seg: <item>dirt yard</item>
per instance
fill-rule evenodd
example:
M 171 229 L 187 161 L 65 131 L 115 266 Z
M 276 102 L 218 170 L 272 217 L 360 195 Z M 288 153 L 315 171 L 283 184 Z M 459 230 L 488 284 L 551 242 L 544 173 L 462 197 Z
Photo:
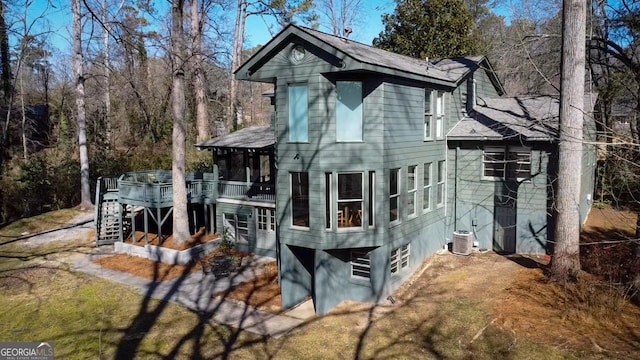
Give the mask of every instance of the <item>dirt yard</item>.
M 505 256 L 489 253 L 457 256 L 448 253 L 431 256 L 416 275 L 393 295 L 394 302 L 384 301 L 378 306 L 353 302 L 342 303 L 329 314 L 312 320 L 283 339 L 270 341 L 267 347 L 280 355 L 321 358 L 334 356 L 372 358 L 473 358 L 484 359 L 507 358 L 572 358 L 619 359 L 640 358 L 640 308 L 628 301 L 628 295 L 621 292 L 602 274 L 586 274 L 575 284 L 558 284 L 547 281 L 543 273 L 548 261 L 541 257 Z M 608 243 L 626 238 L 634 232 L 635 214 L 609 209 L 593 209 L 581 237 L 583 253 L 589 254 L 583 261 L 596 258 L 594 245 L 605 249 L 626 249 L 626 243 Z M 245 283 L 227 295 L 277 313 L 280 298 L 274 271 L 268 271 L 264 278 Z M 601 268 L 616 266 L 615 257 L 599 258 Z M 244 359 L 243 351 L 234 353 Z M 607 250 L 618 255 L 618 250 Z

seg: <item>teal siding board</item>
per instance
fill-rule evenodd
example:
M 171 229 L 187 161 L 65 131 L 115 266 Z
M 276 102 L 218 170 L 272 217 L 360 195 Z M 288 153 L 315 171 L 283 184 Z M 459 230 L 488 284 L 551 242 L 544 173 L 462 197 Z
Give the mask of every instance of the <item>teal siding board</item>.
M 455 168 L 449 172 L 449 180 L 452 187 L 451 201 L 455 201 L 455 205 L 452 230 L 462 230 L 473 231 L 481 248 L 492 249 L 494 232 L 494 211 L 500 200 L 496 199 L 497 195 L 504 193 L 515 199 L 516 206 L 516 253 L 545 253 L 547 249 L 548 218 L 550 213 L 549 205 L 550 187 L 554 173 L 549 174 L 547 170 L 549 159 L 547 149 L 534 146 L 531 155 L 532 178 L 517 183 L 482 179 L 483 146 L 497 144 L 488 144 L 465 142 L 452 145 L 460 148 L 450 150 L 450 162 L 454 163 Z

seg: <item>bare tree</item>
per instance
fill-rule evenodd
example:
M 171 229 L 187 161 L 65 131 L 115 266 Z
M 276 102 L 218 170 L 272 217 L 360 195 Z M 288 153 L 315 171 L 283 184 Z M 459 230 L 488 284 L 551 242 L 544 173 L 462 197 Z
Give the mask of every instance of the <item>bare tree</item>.
M 556 196 L 555 218 L 555 230 L 554 237 L 556 241 L 551 266 L 551 276 L 556 279 L 565 281 L 577 275 L 580 270 L 579 247 L 579 236 L 580 232 L 579 215 L 580 190 L 575 188 L 581 183 L 580 179 L 582 172 L 582 155 L 585 66 L 586 4 L 585 0 L 563 0 L 561 83 L 560 108 L 560 129 L 558 184 Z
M 203 16 L 204 8 L 204 3 L 199 7 L 199 0 L 191 0 L 191 26 L 192 48 L 192 55 L 191 59 L 192 63 L 194 94 L 195 92 L 196 117 L 197 137 L 197 141 L 200 142 L 207 140 L 210 136 L 210 132 L 208 124 L 208 113 L 206 91 L 206 84 L 205 73 L 203 68 L 202 37 L 205 16 Z
M 171 98 L 173 122 L 172 149 L 173 208 L 173 234 L 174 242 L 178 244 L 184 243 L 190 239 L 190 234 L 188 225 L 187 202 L 185 172 L 186 134 L 185 111 L 185 77 L 184 40 L 185 40 L 183 23 L 184 17 L 184 0 L 173 0 L 171 12 L 172 25 L 171 40 L 172 86 Z
M 90 193 L 88 148 L 86 130 L 85 97 L 85 79 L 83 62 L 82 41 L 81 7 L 80 0 L 72 0 L 73 28 L 73 49 L 74 53 L 73 60 L 73 65 L 75 77 L 76 91 L 76 115 L 79 146 L 80 162 L 81 188 L 81 199 L 80 208 L 84 210 L 92 207 Z
M 363 0 L 317 0 L 316 3 L 318 10 L 324 17 L 328 23 L 326 26 L 329 27 L 333 35 L 344 37 L 350 35 L 344 32 L 348 27 L 351 28 L 359 23 L 358 19 L 363 5 Z

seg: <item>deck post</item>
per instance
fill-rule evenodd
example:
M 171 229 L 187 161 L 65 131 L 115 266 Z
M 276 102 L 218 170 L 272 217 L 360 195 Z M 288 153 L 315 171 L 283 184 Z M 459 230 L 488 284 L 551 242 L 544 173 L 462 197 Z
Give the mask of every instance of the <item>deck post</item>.
M 145 205 L 144 210 L 144 228 L 145 236 L 144 234 L 145 241 L 145 245 L 148 244 L 148 212 L 149 210 Z

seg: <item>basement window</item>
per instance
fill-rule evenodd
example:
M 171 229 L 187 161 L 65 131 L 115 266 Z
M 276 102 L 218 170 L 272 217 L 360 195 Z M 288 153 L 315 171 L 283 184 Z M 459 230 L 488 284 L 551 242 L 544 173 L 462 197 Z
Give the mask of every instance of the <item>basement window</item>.
M 355 279 L 359 279 L 370 280 L 370 252 L 352 250 L 350 254 L 351 277 Z
M 398 248 L 392 250 L 390 257 L 390 271 L 392 275 L 397 275 L 403 270 L 409 268 L 410 244 L 406 244 Z

